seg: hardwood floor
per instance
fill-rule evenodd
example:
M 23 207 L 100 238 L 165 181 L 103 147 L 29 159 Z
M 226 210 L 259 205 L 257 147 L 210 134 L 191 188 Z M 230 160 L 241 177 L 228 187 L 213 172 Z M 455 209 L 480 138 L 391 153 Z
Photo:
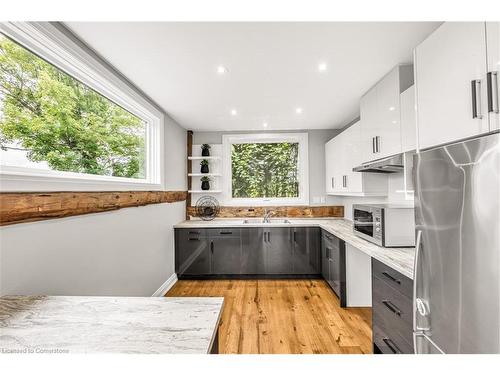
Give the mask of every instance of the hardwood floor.
M 371 334 L 371 308 L 341 308 L 337 297 L 323 280 L 205 280 L 201 281 L 181 280 L 176 283 L 166 296 L 222 296 L 226 299 L 219 332 L 219 353 L 268 354 L 333 353 L 348 354 L 372 353 Z

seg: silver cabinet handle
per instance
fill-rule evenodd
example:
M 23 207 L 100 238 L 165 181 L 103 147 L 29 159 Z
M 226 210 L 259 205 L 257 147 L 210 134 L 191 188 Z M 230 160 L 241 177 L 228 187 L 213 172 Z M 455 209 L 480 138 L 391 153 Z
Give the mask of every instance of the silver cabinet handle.
M 376 153 L 379 153 L 380 151 L 380 137 L 378 136 L 375 137 Z
M 335 186 L 335 181 L 334 183 L 335 178 L 333 176 L 331 179 L 331 187 L 334 188 Z
M 375 144 L 375 137 L 372 137 L 372 153 L 376 153 Z
M 475 119 L 482 119 L 481 108 L 481 80 L 472 80 L 471 83 L 472 105 L 472 118 Z
M 494 71 L 487 73 L 487 80 L 488 102 L 488 112 L 493 113 L 499 113 L 498 90 L 498 72 Z
M 347 186 L 347 175 L 343 175 L 343 187 L 346 188 Z

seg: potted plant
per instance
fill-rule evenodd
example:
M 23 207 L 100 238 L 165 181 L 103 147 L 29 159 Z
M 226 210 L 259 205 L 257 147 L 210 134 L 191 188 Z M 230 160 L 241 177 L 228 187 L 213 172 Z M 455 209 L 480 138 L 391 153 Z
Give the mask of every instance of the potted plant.
M 209 161 L 205 159 L 204 159 L 200 162 L 201 168 L 201 173 L 209 173 Z
M 202 144 L 201 146 L 202 152 L 202 156 L 210 156 L 210 150 L 211 146 L 208 144 Z
M 206 176 L 203 176 L 201 179 L 201 189 L 204 190 L 209 190 L 210 188 L 210 178 Z

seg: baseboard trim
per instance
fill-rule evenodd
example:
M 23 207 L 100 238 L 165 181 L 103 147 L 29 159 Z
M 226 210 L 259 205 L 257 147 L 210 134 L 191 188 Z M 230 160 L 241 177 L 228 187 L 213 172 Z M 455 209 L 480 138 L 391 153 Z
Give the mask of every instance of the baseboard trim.
M 173 275 L 169 277 L 169 279 L 164 282 L 160 287 L 152 296 L 153 297 L 163 297 L 171 288 L 177 281 L 178 279 L 176 273 L 173 274 Z

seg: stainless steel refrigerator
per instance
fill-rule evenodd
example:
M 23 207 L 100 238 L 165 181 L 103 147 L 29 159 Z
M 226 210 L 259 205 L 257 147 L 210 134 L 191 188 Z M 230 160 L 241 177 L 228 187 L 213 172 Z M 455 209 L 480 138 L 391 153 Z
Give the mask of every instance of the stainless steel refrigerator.
M 421 152 L 414 157 L 414 168 L 416 231 L 417 238 L 414 280 L 414 305 L 413 324 L 415 353 L 500 353 L 500 136 L 499 132 Z

